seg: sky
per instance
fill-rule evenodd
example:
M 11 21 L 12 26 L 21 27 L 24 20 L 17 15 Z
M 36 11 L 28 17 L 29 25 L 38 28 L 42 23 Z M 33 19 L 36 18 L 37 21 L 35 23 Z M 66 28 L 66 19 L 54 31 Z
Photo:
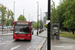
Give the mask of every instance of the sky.
M 22 14 L 23 16 L 23 9 L 26 9 L 24 11 L 24 15 L 28 22 L 29 20 L 29 16 L 30 16 L 30 21 L 37 21 L 37 2 L 39 2 L 39 15 L 40 15 L 40 10 L 41 8 L 42 16 L 43 18 L 44 16 L 44 12 L 47 12 L 48 10 L 48 0 L 4 0 L 0 0 L 1 5 L 2 4 L 6 7 L 8 7 L 6 8 L 11 10 L 16 14 L 14 15 L 15 19 L 14 17 L 15 21 L 17 21 L 17 18 Z M 58 6 L 59 4 L 59 0 L 52 0 L 55 2 L 55 6 Z M 15 9 L 15 13 L 14 10 L 14 8 Z M 15 3 L 13 2 L 15 1 Z M 14 7 L 15 4 L 15 8 Z M 30 14 L 30 15 L 29 15 L 29 14 Z M 40 17 L 40 16 L 39 16 L 39 17 Z

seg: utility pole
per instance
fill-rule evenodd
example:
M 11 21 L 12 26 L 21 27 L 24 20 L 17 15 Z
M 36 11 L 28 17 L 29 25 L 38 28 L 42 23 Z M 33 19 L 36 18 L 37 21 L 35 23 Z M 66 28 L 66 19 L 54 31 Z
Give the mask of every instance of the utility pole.
M 24 16 L 24 10 L 26 9 L 23 9 L 23 16 Z M 23 21 L 24 21 L 24 17 L 23 17 Z
M 32 22 L 33 20 L 33 15 L 32 17 Z
M 41 32 L 42 23 L 42 19 L 41 21 L 42 17 L 41 14 L 42 16 L 42 12 L 40 8 L 40 30 Z
M 30 13 L 29 15 L 29 22 L 30 20 Z
M 47 46 L 48 44 L 47 49 L 47 50 L 51 50 L 51 39 L 50 28 L 50 22 L 48 23 L 47 32 Z M 48 20 L 50 20 L 50 8 L 51 10 L 50 5 L 50 0 L 48 0 Z
M 14 21 L 15 21 L 15 0 L 13 4 L 14 4 L 13 6 L 14 16 Z
M 37 2 L 37 36 L 38 34 L 38 28 L 39 16 L 39 2 Z

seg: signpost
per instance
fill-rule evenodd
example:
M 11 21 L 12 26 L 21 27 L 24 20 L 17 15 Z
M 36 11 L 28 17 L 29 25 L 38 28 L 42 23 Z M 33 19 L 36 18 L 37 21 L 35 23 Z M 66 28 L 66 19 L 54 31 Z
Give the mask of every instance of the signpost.
M 48 23 L 47 26 L 48 24 L 47 31 L 47 50 L 51 50 L 51 39 L 50 28 L 50 21 L 46 22 Z M 50 20 L 50 0 L 48 0 L 48 20 Z
M 50 21 L 51 20 L 46 20 L 46 24 L 48 24 Z

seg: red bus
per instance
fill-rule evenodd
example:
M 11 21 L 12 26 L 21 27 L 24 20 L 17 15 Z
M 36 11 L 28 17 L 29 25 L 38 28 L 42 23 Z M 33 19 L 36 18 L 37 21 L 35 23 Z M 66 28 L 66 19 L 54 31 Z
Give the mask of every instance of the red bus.
M 31 42 L 33 32 L 32 27 L 32 22 L 24 21 L 14 21 L 13 28 L 13 39 L 18 40 L 30 40 Z

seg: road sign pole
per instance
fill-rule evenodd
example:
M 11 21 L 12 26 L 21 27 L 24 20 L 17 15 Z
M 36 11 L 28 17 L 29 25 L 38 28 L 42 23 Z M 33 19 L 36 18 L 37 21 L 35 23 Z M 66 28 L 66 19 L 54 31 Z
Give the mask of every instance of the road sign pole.
M 51 50 L 51 40 L 50 29 L 50 22 L 48 23 L 47 32 L 47 50 Z M 50 0 L 48 0 L 48 20 L 50 20 Z

